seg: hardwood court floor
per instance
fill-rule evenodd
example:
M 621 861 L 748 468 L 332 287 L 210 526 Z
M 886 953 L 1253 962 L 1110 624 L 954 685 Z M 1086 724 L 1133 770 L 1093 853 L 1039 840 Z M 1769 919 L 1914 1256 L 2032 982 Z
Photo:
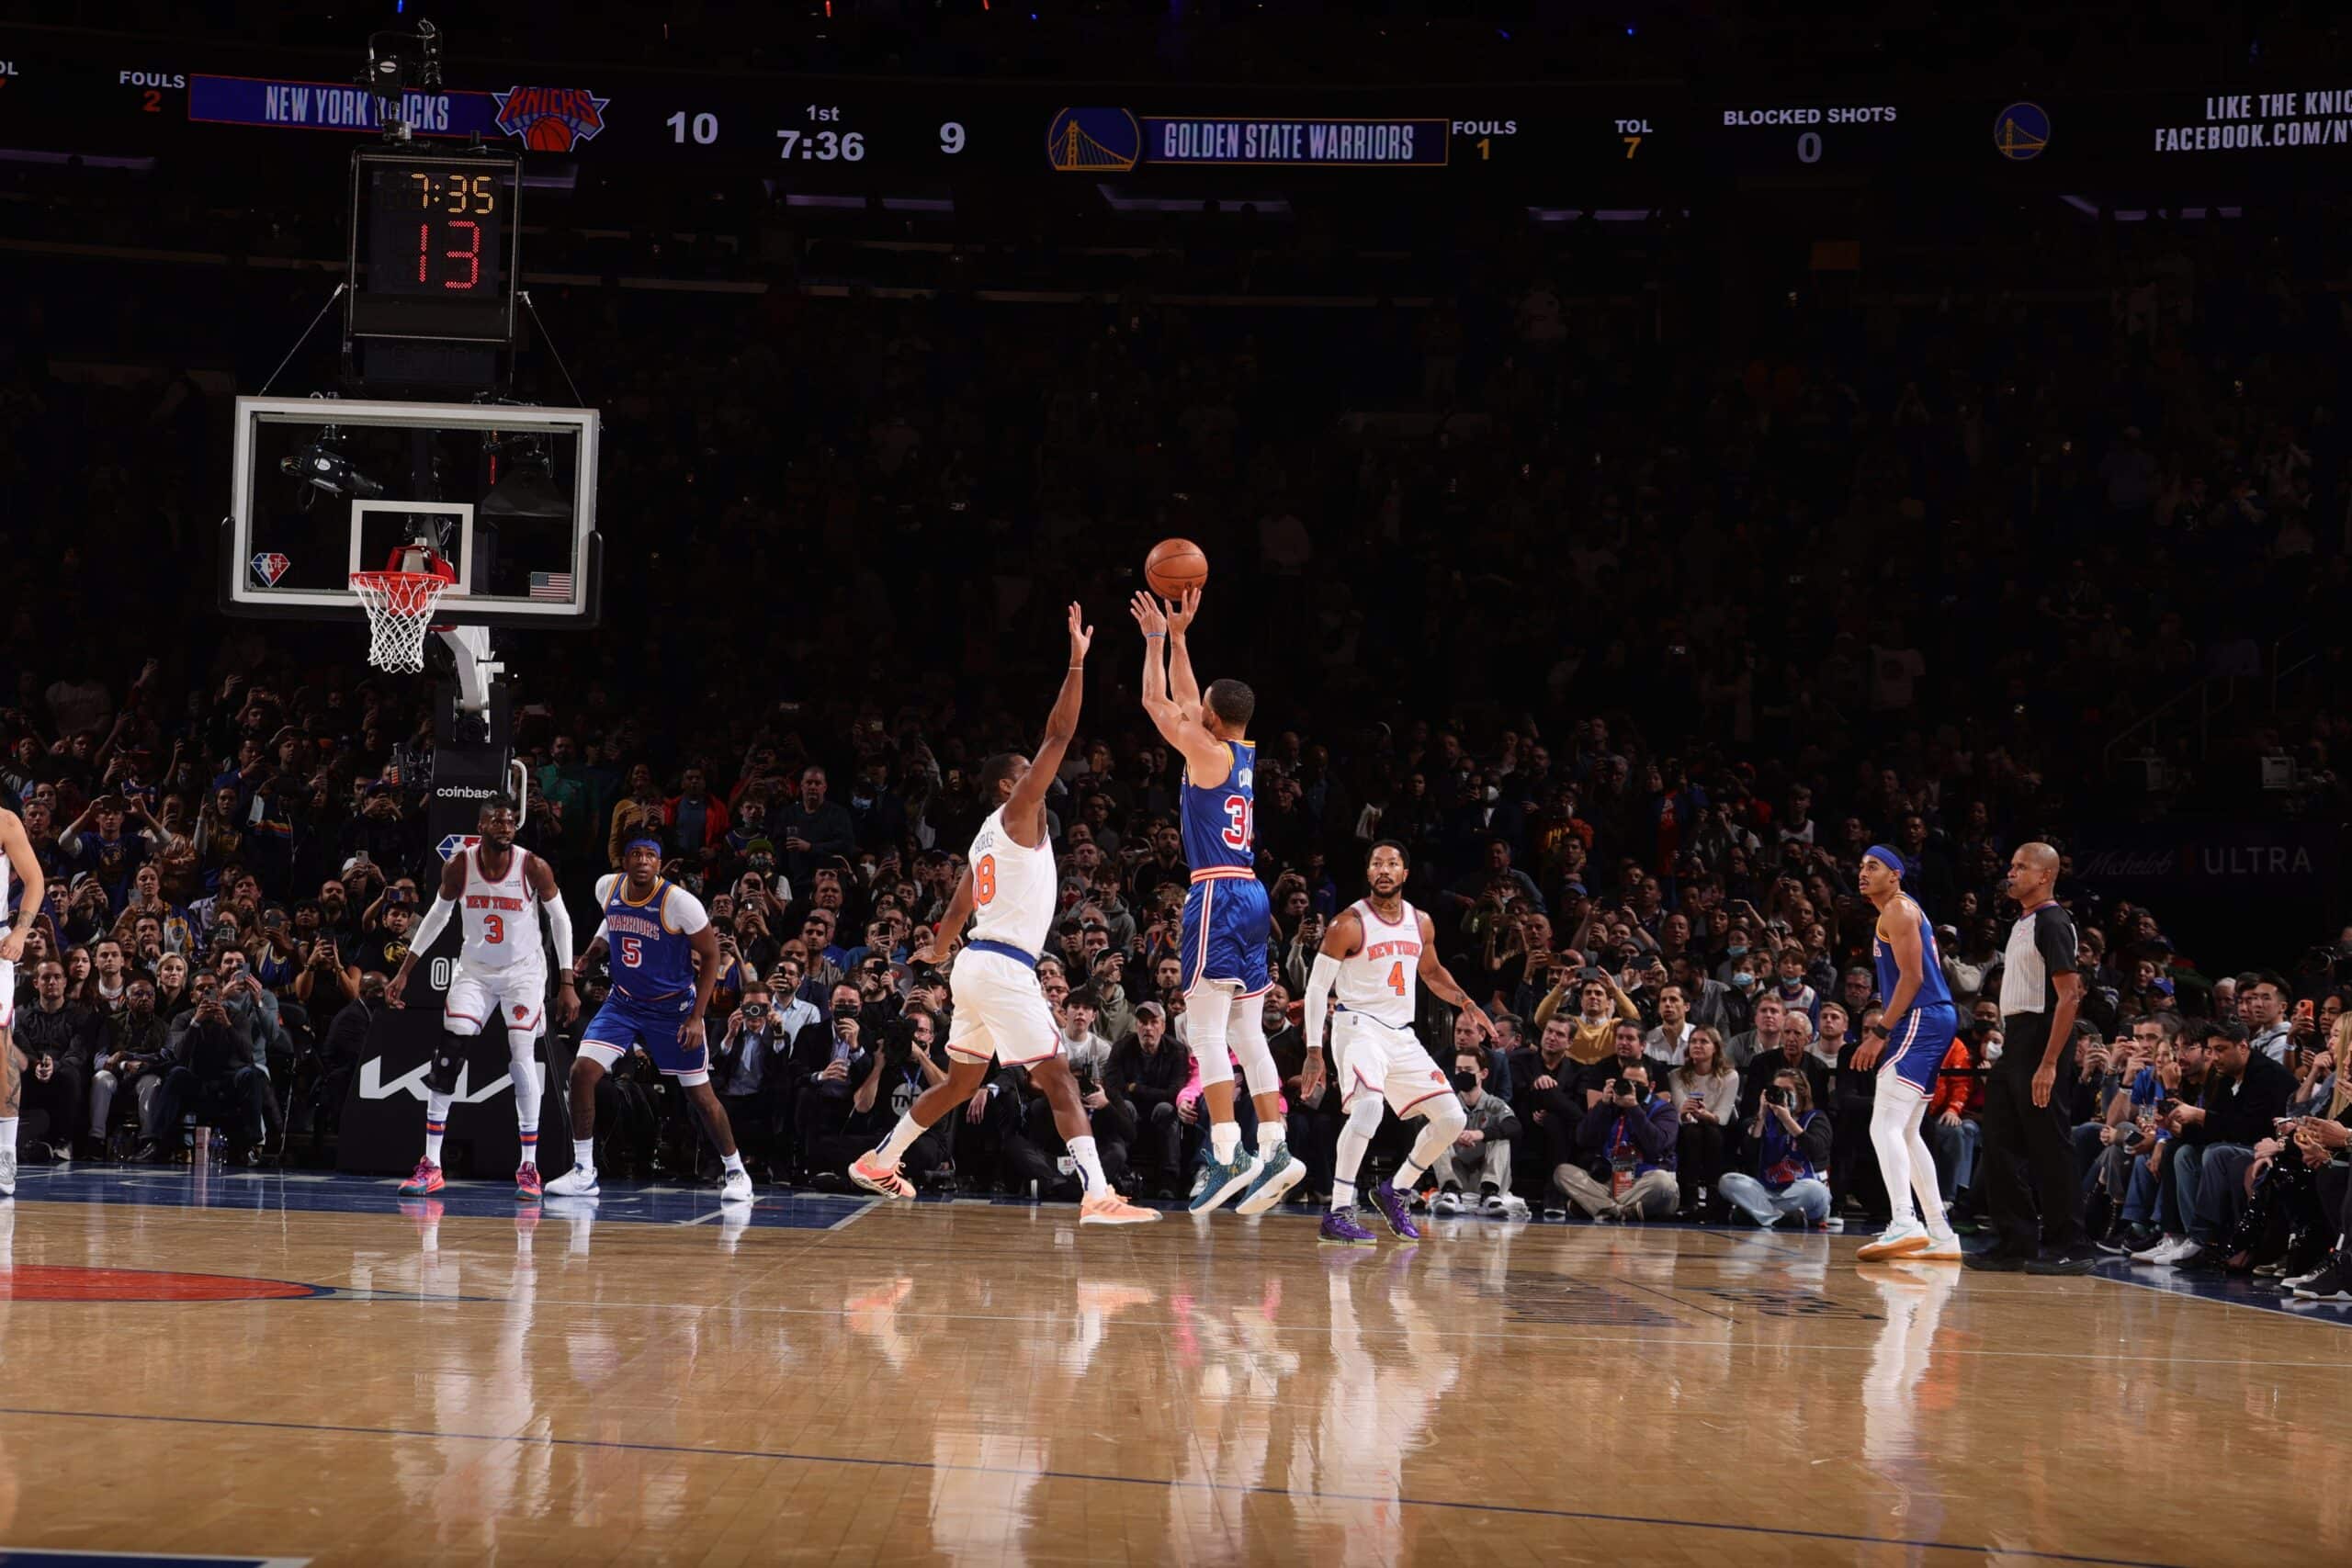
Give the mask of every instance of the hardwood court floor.
M 2287 1563 L 2352 1561 L 2344 1412 L 2352 1406 L 2352 1312 L 2288 1314 L 2098 1279 L 1966 1275 L 1951 1266 L 1853 1267 L 1854 1237 L 1441 1221 L 1419 1246 L 1332 1250 L 1296 1215 L 1080 1231 L 1069 1209 L 770 1199 L 748 1228 L 720 1221 L 707 1194 L 610 1192 L 596 1211 L 518 1215 L 499 1190 L 453 1190 L 437 1215 L 352 1179 L 218 1180 L 198 1207 L 187 1175 L 28 1172 L 0 1280 L 0 1547 L 246 1554 L 342 1563 L 766 1562 L 1451 1564 L 1944 1562 Z

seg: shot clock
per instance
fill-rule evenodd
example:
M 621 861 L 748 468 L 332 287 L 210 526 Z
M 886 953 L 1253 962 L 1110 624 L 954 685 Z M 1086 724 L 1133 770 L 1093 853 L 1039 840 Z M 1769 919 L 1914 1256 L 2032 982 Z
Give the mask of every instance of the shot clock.
M 373 149 L 354 155 L 350 332 L 354 337 L 383 337 L 502 345 L 511 340 L 516 267 L 518 162 L 511 155 L 427 154 Z

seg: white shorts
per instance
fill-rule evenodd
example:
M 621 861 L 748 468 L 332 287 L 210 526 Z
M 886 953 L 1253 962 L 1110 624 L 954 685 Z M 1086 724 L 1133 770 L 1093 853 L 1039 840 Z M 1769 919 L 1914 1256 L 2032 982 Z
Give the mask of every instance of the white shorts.
M 1393 1028 L 1360 1012 L 1335 1012 L 1331 1017 L 1332 1076 L 1342 1090 L 1342 1110 L 1350 1108 L 1359 1094 L 1379 1093 L 1400 1117 L 1437 1096 L 1453 1092 L 1450 1082 L 1410 1029 Z
M 1061 1054 L 1060 1033 L 1033 971 L 1015 960 L 997 953 L 967 950 L 956 956 L 949 976 L 953 1012 L 945 1050 L 961 1060 L 1015 1066 L 1031 1065 Z
M 13 1027 L 16 1000 L 16 964 L 12 962 L 0 962 L 0 1031 Z
M 480 1033 L 493 1016 L 503 1018 L 510 1035 L 536 1038 L 543 1032 L 548 976 L 543 966 L 474 973 L 460 964 L 445 998 L 445 1026 L 450 1033 Z

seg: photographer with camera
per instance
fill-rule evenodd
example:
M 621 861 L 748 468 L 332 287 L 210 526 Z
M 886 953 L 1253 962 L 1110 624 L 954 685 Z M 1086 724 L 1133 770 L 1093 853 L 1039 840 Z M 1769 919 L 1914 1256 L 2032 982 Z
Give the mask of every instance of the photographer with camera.
M 820 1025 L 803 1029 L 795 1041 L 789 1066 L 793 1080 L 794 1169 L 800 1171 L 832 1168 L 831 1165 L 817 1163 L 813 1153 L 821 1140 L 840 1137 L 848 1122 L 854 1095 L 871 1069 L 876 1053 L 870 1044 L 862 996 L 856 985 L 844 980 L 831 988 L 828 1017 Z
M 1673 1100 L 1652 1089 L 1648 1068 L 1640 1059 L 1640 1033 L 1628 1026 L 1634 1043 L 1633 1061 L 1611 1076 L 1593 1100 L 1578 1130 L 1579 1162 L 1562 1163 L 1552 1174 L 1555 1187 L 1596 1223 L 1670 1219 L 1680 1202 L 1675 1159 L 1679 1121 Z
M 1796 1214 L 1809 1229 L 1826 1226 L 1830 1208 L 1829 1190 L 1820 1174 L 1829 1155 L 1833 1136 L 1827 1116 L 1815 1108 L 1811 1086 L 1804 1074 L 1784 1065 L 1763 1088 L 1743 1149 L 1745 1170 L 1724 1172 L 1718 1184 L 1720 1195 L 1763 1227 L 1771 1228 L 1786 1215 Z
M 790 1114 L 792 1082 L 789 1065 L 794 1042 L 775 1007 L 774 994 L 766 982 L 754 978 L 744 983 L 741 1002 L 729 1015 L 724 1035 L 712 1050 L 712 1082 L 746 1158 L 772 1167 L 779 1163 L 778 1145 Z

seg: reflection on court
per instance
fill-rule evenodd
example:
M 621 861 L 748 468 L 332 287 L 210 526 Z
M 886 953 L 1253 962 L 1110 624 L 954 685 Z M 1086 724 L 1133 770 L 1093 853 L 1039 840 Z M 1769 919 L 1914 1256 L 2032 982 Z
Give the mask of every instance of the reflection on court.
M 492 1218 L 365 1191 L 333 1209 L 24 1201 L 0 1213 L 8 1266 L 0 1313 L 0 1542 L 58 1549 L 213 1552 L 359 1563 L 819 1561 L 1456 1562 L 1958 1561 L 1962 1553 L 2129 1563 L 2342 1560 L 2352 1548 L 2352 1512 L 2336 1504 L 2336 1416 L 2352 1392 L 2346 1315 L 2263 1314 L 2098 1279 L 2032 1280 L 1915 1263 L 1855 1268 L 1844 1238 L 1442 1221 L 1418 1247 L 1319 1248 L 1308 1220 L 1177 1216 L 1145 1230 L 1080 1233 L 1072 1211 L 962 1204 L 873 1209 L 835 1230 L 776 1228 L 713 1213 L 662 1224 L 610 1220 L 593 1201 Z M 2115 1483 L 2159 1454 L 2196 1453 L 2231 1486 L 2133 1489 L 2129 1534 L 2118 1534 Z M 104 1300 L 76 1298 L 76 1274 L 108 1269 Z

